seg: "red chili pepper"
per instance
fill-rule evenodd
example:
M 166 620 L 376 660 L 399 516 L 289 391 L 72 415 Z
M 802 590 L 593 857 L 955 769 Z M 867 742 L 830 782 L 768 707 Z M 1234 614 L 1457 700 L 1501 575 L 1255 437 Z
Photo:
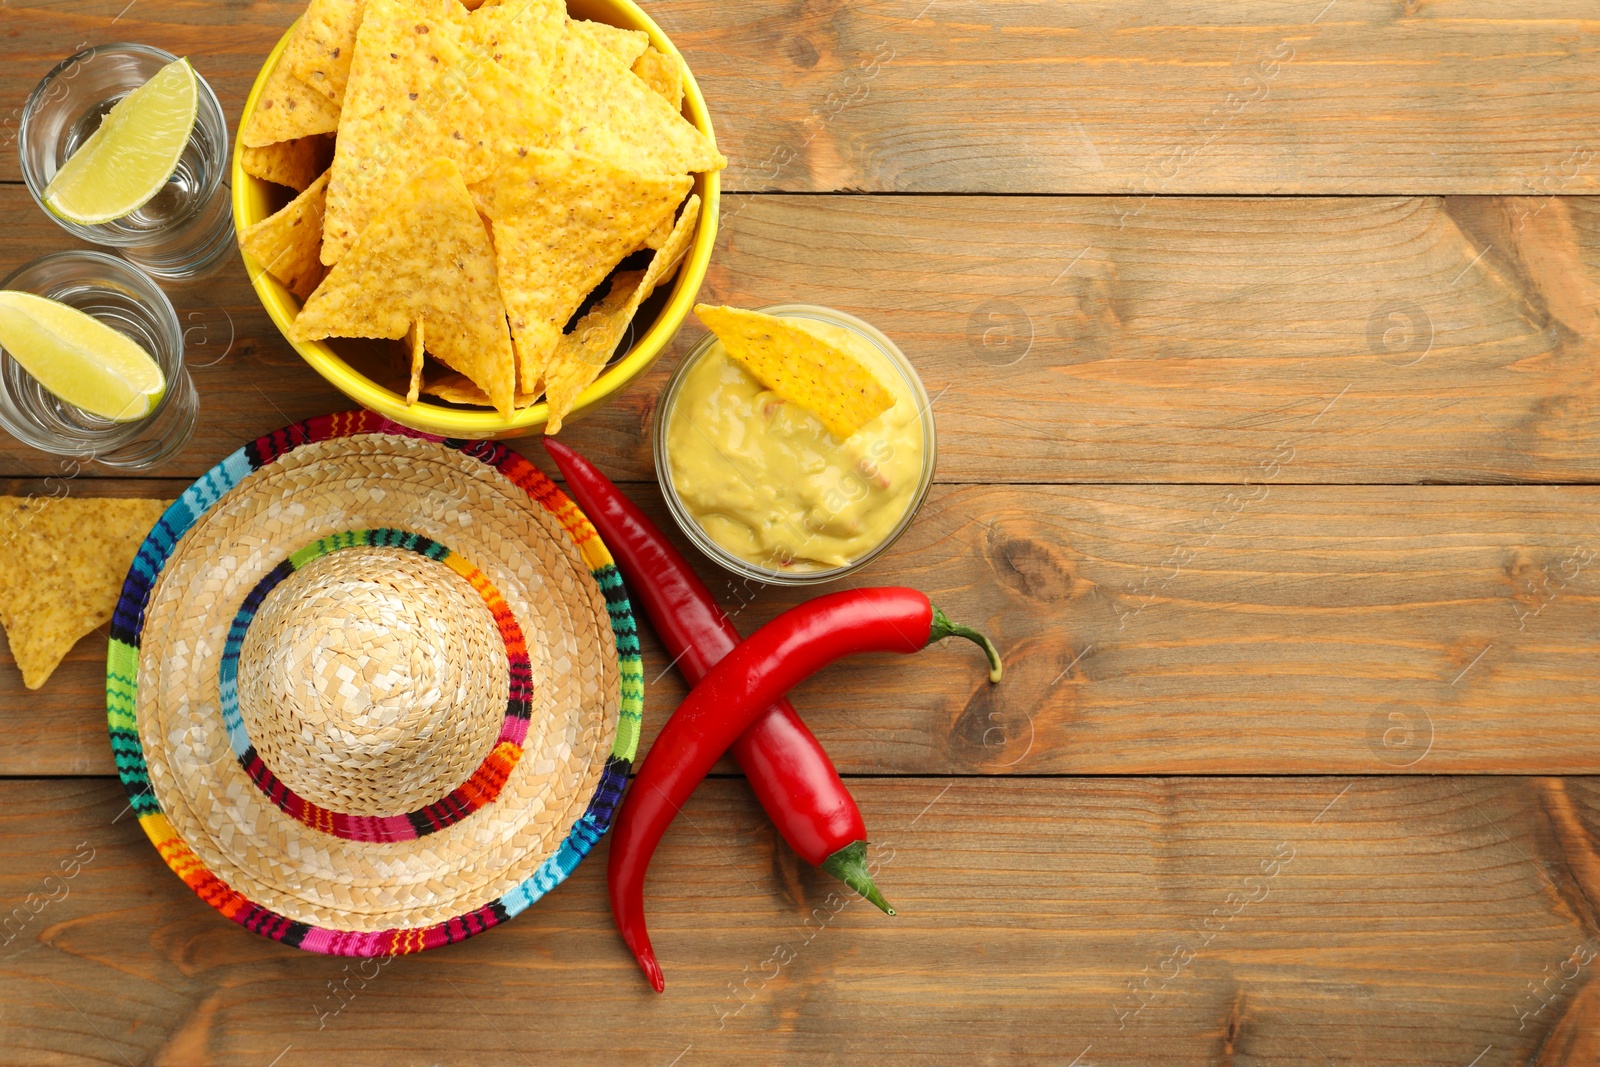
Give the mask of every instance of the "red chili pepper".
M 605 541 L 629 586 L 630 597 L 643 607 L 667 652 L 691 686 L 741 641 L 738 631 L 689 564 L 644 513 L 580 453 L 547 436 L 543 444 L 563 474 L 568 491 Z M 787 699 L 780 699 L 756 719 L 732 745 L 731 752 L 776 828 L 801 859 L 834 875 L 888 914 L 894 914 L 869 875 L 866 860 L 867 833 L 862 815 L 828 755 Z
M 609 856 L 608 879 L 613 914 L 619 930 L 655 990 L 663 991 L 664 980 L 650 944 L 644 918 L 643 887 L 649 860 L 673 817 L 719 757 L 761 712 L 793 687 L 844 655 L 876 651 L 909 654 L 947 636 L 962 636 L 982 645 L 990 661 L 990 681 L 1000 680 L 1001 662 L 993 645 L 979 632 L 954 624 L 918 590 L 888 586 L 826 594 L 779 615 L 742 642 L 712 668 L 667 721 L 641 765 L 617 815 Z

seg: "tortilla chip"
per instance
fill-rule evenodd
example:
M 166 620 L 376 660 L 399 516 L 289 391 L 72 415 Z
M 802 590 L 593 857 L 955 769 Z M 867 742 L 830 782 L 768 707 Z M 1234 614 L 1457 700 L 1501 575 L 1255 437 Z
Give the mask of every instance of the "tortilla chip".
M 426 163 L 439 157 L 453 160 L 469 183 L 489 177 L 500 152 L 546 143 L 557 126 L 549 101 L 536 96 L 489 56 L 464 42 L 468 17 L 455 0 L 447 1 L 461 15 L 450 17 L 419 13 L 419 4 L 403 0 L 368 0 L 348 83 L 330 185 L 322 257 L 332 266 L 353 244 L 378 206 L 390 200 L 400 185 Z
M 330 166 L 333 156 L 334 146 L 333 139 L 326 135 L 315 135 L 258 147 L 244 146 L 240 152 L 241 165 L 245 172 L 255 177 L 300 191 L 304 190 Z
M 694 312 L 720 339 L 730 357 L 742 364 L 756 379 L 781 398 L 809 410 L 841 441 L 848 439 L 864 425 L 893 405 L 893 397 L 868 366 L 852 353 L 862 342 L 844 328 L 802 319 L 782 318 L 753 311 L 699 304 Z
M 608 159 L 622 166 L 655 173 L 715 172 L 727 164 L 712 142 L 610 52 L 570 29 L 559 39 L 548 85 L 561 113 L 560 146 Z
M 632 63 L 632 71 L 648 86 L 667 100 L 674 110 L 681 110 L 684 93 L 684 68 L 681 59 L 674 53 L 663 53 L 650 46 Z
M 428 381 L 423 385 L 421 391 L 448 402 L 489 406 L 488 397 L 482 390 L 463 375 L 455 372 Z
M 487 407 L 491 405 L 488 397 L 480 388 L 464 375 L 457 373 L 449 373 L 430 380 L 423 384 L 421 391 L 449 402 Z M 515 396 L 514 406 L 519 409 L 535 404 L 539 398 L 539 392 L 530 393 L 518 391 Z
M 550 406 L 544 433 L 552 435 L 558 433 L 581 393 L 599 376 L 625 334 L 637 305 L 633 297 L 640 289 L 646 274 L 642 271 L 623 271 L 612 275 L 610 292 L 580 319 L 572 332 L 563 335 L 549 361 L 546 371 L 546 399 Z
M 568 321 L 584 300 L 625 256 L 630 254 L 683 197 L 693 182 L 687 174 L 646 174 L 617 167 L 602 159 L 573 153 L 534 149 L 521 156 L 512 155 L 493 177 L 472 189 L 480 211 L 491 219 L 502 292 L 517 352 L 518 384 L 527 392 L 541 377 Z
M 647 271 L 645 284 L 649 289 L 638 299 L 641 304 L 658 285 L 672 277 L 692 244 L 696 226 L 700 217 L 701 201 L 698 195 L 691 195 L 678 218 L 669 237 L 652 261 Z
M 365 0 L 310 0 L 296 32 L 282 54 L 280 65 L 287 64 L 296 78 L 325 96 L 336 108 L 341 106 L 356 42 L 357 32 L 364 13 Z
M 606 50 L 625 66 L 631 66 L 649 46 L 649 36 L 644 31 L 619 28 L 602 23 L 582 20 L 572 20 L 567 24 L 570 30 L 587 38 L 590 43 Z
M 419 317 L 408 332 L 406 340 L 411 353 L 410 378 L 406 400 L 408 406 L 414 404 L 418 398 L 422 381 L 422 372 L 425 358 L 424 319 Z
M 294 77 L 288 65 L 280 58 L 262 90 L 255 107 L 241 134 L 242 143 L 249 147 L 263 147 L 277 142 L 294 140 L 312 135 L 336 132 L 340 121 L 340 112 L 325 96 Z
M 420 169 L 376 215 L 348 254 L 344 256 L 305 305 L 290 331 L 292 340 L 309 340 L 335 336 L 400 339 L 417 321 L 427 320 L 427 348 L 435 357 L 480 385 L 503 415 L 512 413 L 514 361 L 496 274 L 494 249 L 455 163 L 440 158 Z
M 564 32 L 567 21 L 565 5 L 561 0 L 487 0 L 469 18 L 469 31 L 474 44 L 529 86 L 542 88 L 546 83 L 556 44 Z
M 550 411 L 544 432 L 555 435 L 583 392 L 599 376 L 621 341 L 639 308 L 660 284 L 673 276 L 692 242 L 700 211 L 700 197 L 691 196 L 666 240 L 645 271 L 615 274 L 607 297 L 583 316 L 572 332 L 564 335 L 546 371 L 546 396 Z
M 258 264 L 302 300 L 307 299 L 325 277 L 327 271 L 320 259 L 322 227 L 329 173 L 325 172 L 286 206 L 267 218 L 249 226 L 240 234 L 240 245 Z
M 673 229 L 674 221 L 673 216 L 668 215 L 643 239 L 643 249 L 659 250 L 670 237 Z
M 50 496 L 20 497 L 0 497 L 0 619 L 26 688 L 40 688 L 77 641 L 110 620 L 136 550 L 171 501 L 139 499 L 94 499 Z

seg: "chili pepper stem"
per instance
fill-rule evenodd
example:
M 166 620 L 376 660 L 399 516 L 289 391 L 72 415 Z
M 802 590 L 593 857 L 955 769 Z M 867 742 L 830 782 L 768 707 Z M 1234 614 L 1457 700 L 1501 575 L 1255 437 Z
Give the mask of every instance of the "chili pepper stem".
M 952 623 L 942 610 L 937 605 L 931 605 L 933 619 L 930 631 L 929 645 L 948 636 L 958 636 L 972 641 L 983 648 L 989 663 L 989 679 L 991 683 L 997 683 L 1002 679 L 1003 667 L 999 653 L 988 637 L 972 628 Z
M 869 874 L 866 863 L 866 841 L 856 840 L 836 851 L 825 860 L 820 867 L 853 889 L 864 898 L 888 915 L 893 916 L 897 913 L 885 900 Z

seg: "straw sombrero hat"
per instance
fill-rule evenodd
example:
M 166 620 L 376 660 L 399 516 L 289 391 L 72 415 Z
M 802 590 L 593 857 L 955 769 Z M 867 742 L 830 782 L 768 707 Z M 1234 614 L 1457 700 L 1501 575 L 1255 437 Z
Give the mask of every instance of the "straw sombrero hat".
M 565 878 L 607 829 L 637 746 L 643 678 L 631 610 L 612 559 L 583 515 L 530 462 L 495 443 L 444 440 L 416 433 L 365 411 L 298 423 L 245 446 L 202 477 L 165 512 L 134 559 L 114 617 L 106 673 L 111 743 L 132 808 L 167 864 L 209 904 L 256 933 L 314 952 L 367 956 L 414 952 L 463 939 L 512 917 Z

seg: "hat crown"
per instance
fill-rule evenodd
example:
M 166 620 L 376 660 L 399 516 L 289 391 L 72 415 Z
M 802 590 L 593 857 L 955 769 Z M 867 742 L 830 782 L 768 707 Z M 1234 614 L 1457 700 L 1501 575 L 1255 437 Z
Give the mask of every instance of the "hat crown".
M 463 577 L 437 561 L 395 548 L 359 547 L 320 557 L 294 572 L 267 594 L 239 650 L 239 711 L 256 751 L 287 787 L 316 804 L 351 815 L 394 816 L 428 805 L 464 782 L 494 743 L 507 705 L 508 673 L 504 642 L 485 603 Z

